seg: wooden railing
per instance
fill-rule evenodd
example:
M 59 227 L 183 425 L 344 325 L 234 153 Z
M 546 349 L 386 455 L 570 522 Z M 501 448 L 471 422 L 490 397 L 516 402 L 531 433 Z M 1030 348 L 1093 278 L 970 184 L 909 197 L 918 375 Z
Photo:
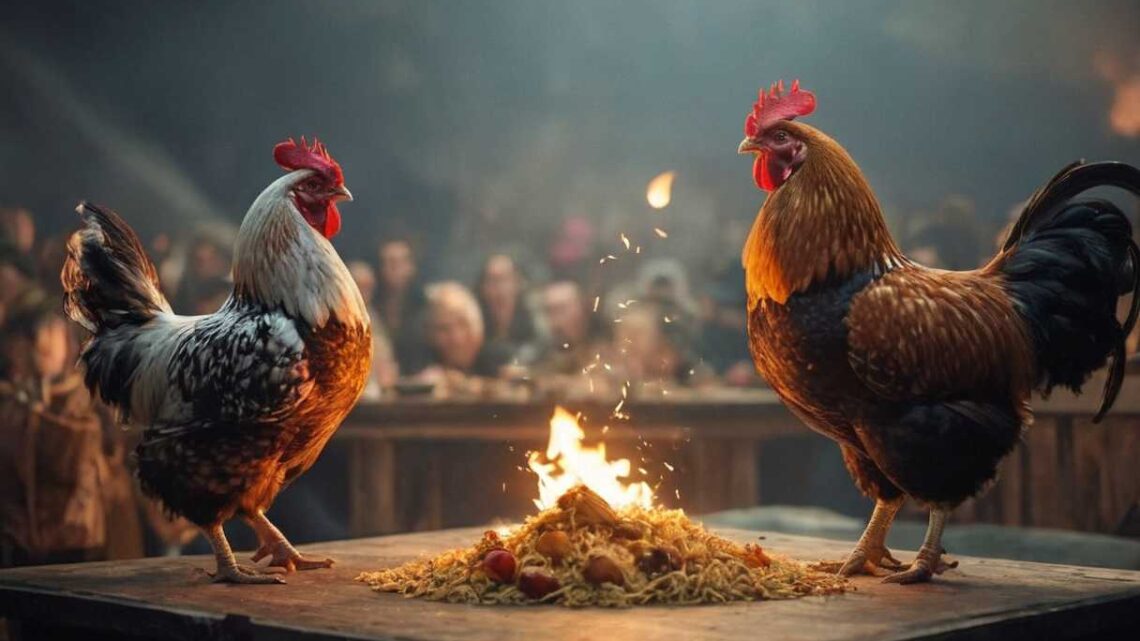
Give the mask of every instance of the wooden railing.
M 494 517 L 516 519 L 533 511 L 535 477 L 526 470 L 525 451 L 545 448 L 553 400 L 517 402 L 402 400 L 358 406 L 335 436 L 349 445 L 350 531 L 355 536 L 486 523 Z M 1052 399 L 1036 401 L 1036 424 L 1026 432 L 1023 444 L 1003 464 L 1001 478 L 983 497 L 968 502 L 955 512 L 955 520 L 1114 532 L 1140 496 L 1140 376 L 1129 376 L 1113 413 L 1099 426 L 1090 422 L 1100 392 L 1094 380 L 1084 398 L 1057 391 Z M 630 458 L 635 468 L 644 467 L 667 503 L 697 514 L 758 504 L 771 494 L 760 485 L 758 467 L 765 442 L 775 438 L 816 438 L 768 391 L 681 390 L 666 399 L 632 400 L 622 409 L 632 417 L 627 421 L 608 419 L 614 406 L 595 402 L 563 402 L 568 409 L 585 413 L 587 428 L 611 425 L 605 437 L 611 458 Z

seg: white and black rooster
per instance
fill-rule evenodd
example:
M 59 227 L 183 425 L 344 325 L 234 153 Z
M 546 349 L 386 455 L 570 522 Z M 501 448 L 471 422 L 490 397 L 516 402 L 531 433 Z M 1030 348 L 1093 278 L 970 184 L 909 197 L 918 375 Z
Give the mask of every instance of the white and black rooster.
M 249 208 L 236 238 L 232 295 L 216 314 L 192 317 L 175 315 L 160 290 L 156 271 L 131 228 L 113 211 L 83 202 L 78 209 L 85 226 L 71 237 L 62 276 L 67 314 L 92 333 L 80 357 L 88 387 L 120 412 L 123 421 L 144 429 L 137 451 L 138 475 L 145 491 L 204 530 L 217 559 L 216 581 L 240 583 L 282 583 L 281 577 L 237 564 L 221 525 L 236 514 L 249 522 L 261 544 L 252 560 L 270 557 L 270 565 L 288 570 L 330 567 L 332 560 L 303 557 L 264 515 L 279 491 L 311 466 L 363 390 L 371 363 L 370 322 L 362 297 L 329 239 L 341 229 L 337 201 L 351 199 L 339 165 L 316 139 L 311 146 L 302 139 L 300 146 L 291 139 L 274 147 L 274 160 L 289 172 L 269 185 Z

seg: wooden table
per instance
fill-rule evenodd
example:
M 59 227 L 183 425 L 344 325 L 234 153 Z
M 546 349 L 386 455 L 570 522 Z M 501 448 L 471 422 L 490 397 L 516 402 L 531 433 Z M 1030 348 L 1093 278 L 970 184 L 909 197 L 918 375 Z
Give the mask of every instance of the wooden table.
M 854 580 L 855 591 L 839 596 L 717 606 L 571 610 L 558 606 L 496 607 L 443 604 L 375 593 L 352 579 L 362 570 L 379 568 L 476 541 L 478 528 L 421 533 L 307 546 L 338 558 L 336 568 L 290 575 L 286 586 L 232 586 L 211 584 L 202 570 L 211 560 L 203 557 L 70 565 L 0 571 L 0 614 L 14 619 L 14 638 L 84 639 L 135 638 L 176 639 L 417 639 L 439 641 L 685 640 L 828 639 L 1093 639 L 1128 638 L 1140 620 L 1140 572 L 1134 572 L 960 557 L 961 567 L 923 586 L 886 585 L 870 577 Z M 839 558 L 849 550 L 850 543 L 769 534 L 762 544 L 770 550 L 804 559 Z M 741 541 L 756 540 L 757 532 L 725 531 L 725 535 Z

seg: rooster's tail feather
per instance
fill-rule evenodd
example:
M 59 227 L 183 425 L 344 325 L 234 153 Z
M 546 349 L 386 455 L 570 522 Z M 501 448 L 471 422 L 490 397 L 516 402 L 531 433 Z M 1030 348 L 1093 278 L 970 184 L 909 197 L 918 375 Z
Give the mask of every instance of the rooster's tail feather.
M 140 324 L 160 313 L 172 311 L 161 292 L 156 269 L 145 253 L 139 239 L 127 224 L 114 211 L 82 201 L 77 208 L 84 226 L 68 240 L 68 254 L 61 275 L 65 293 L 64 306 L 68 316 L 96 335 L 107 329 L 114 329 L 124 324 Z
M 158 315 L 171 312 L 170 306 L 160 291 L 156 269 L 145 254 L 138 238 L 122 219 L 111 210 L 82 202 L 77 209 L 83 221 L 83 228 L 73 234 L 68 243 L 68 253 L 61 275 L 64 291 L 64 305 L 67 315 L 93 333 L 80 356 L 85 372 L 85 385 L 111 406 L 115 407 L 124 421 L 130 420 L 132 391 L 137 372 L 151 350 L 153 337 L 143 339 L 144 326 Z
M 1124 213 L 1112 203 L 1101 199 L 1071 200 L 1093 187 L 1114 186 L 1140 196 L 1140 169 L 1121 163 L 1106 162 L 1087 164 L 1077 162 L 1065 168 L 1030 198 L 991 267 L 1000 273 L 1033 339 L 1037 355 L 1037 386 L 1046 393 L 1059 384 L 1078 392 L 1091 373 L 1112 359 L 1101 405 L 1094 419 L 1098 422 L 1112 406 L 1123 382 L 1125 359 L 1125 340 L 1140 315 L 1140 251 L 1132 237 L 1132 227 Z M 1131 308 L 1123 325 L 1116 316 L 1118 298 L 1131 293 Z

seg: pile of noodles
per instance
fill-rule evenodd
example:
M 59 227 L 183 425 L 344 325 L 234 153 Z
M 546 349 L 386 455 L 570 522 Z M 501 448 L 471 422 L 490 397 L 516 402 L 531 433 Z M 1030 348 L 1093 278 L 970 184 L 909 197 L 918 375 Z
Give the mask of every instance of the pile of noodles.
M 649 604 L 697 604 L 770 599 L 784 599 L 843 592 L 846 583 L 833 575 L 818 572 L 796 561 L 766 555 L 756 544 L 741 545 L 713 534 L 678 510 L 631 508 L 612 513 L 618 520 L 587 518 L 582 509 L 555 507 L 528 518 L 526 522 L 503 536 L 489 530 L 476 545 L 408 563 L 398 567 L 360 574 L 357 578 L 379 592 L 392 592 L 430 600 L 474 604 L 511 604 L 556 603 L 571 607 L 595 606 L 620 607 Z M 516 557 L 519 570 L 539 567 L 558 581 L 558 589 L 538 599 L 526 595 L 514 581 L 493 581 L 482 566 L 483 557 L 495 549 L 505 549 Z M 607 582 L 593 584 L 583 575 L 587 560 L 600 554 L 615 561 L 624 578 L 622 586 Z M 538 551 L 535 544 L 543 532 L 553 529 L 563 530 L 570 538 L 570 554 L 554 561 Z M 638 560 L 649 549 L 666 547 L 679 555 L 679 564 L 648 573 Z M 632 530 L 641 534 L 632 539 L 621 534 Z

